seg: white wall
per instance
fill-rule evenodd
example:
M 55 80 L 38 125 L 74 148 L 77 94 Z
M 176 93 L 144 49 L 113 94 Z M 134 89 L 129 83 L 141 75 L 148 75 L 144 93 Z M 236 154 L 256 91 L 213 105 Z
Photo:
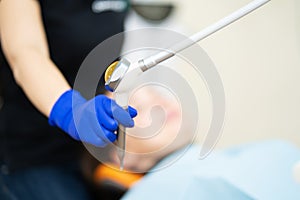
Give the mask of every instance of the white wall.
M 214 62 L 223 80 L 227 101 L 227 115 L 223 135 L 218 144 L 222 147 L 231 144 L 270 138 L 281 138 L 289 140 L 300 145 L 300 23 L 300 0 L 272 0 L 268 4 L 241 20 L 199 43 L 203 47 Z M 196 32 L 242 6 L 250 2 L 250 0 L 187 0 L 178 2 L 179 6 L 177 17 L 181 24 L 185 24 L 192 32 Z
M 215 64 L 221 76 L 225 89 L 227 103 L 226 112 L 226 120 L 222 137 L 218 144 L 219 148 L 235 144 L 271 138 L 280 138 L 289 140 L 300 145 L 300 29 L 300 0 L 272 0 L 268 4 L 246 17 L 199 43 L 208 54 Z M 172 0 L 178 5 L 172 22 L 176 22 L 176 27 L 185 27 L 185 32 L 194 33 L 251 1 L 249 0 Z M 201 133 L 209 127 L 209 119 L 205 118 L 201 122 Z M 208 101 L 203 101 L 201 106 L 205 108 L 210 106 Z M 202 109 L 204 115 L 210 109 Z

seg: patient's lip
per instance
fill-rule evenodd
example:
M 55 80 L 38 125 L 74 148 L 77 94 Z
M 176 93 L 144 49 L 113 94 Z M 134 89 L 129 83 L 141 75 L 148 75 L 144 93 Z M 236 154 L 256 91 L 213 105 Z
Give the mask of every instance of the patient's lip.
M 167 114 L 167 121 L 177 119 L 179 115 L 179 112 L 174 109 L 172 110 L 170 110 Z

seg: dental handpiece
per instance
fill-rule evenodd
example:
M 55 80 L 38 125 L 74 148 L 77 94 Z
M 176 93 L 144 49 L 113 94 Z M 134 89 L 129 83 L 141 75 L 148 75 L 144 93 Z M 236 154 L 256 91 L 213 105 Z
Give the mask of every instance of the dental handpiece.
M 124 58 L 119 62 L 115 62 L 108 67 L 105 73 L 105 86 L 107 90 L 118 93 L 122 94 L 126 94 L 131 89 L 129 84 L 127 82 L 128 80 L 133 79 L 140 75 L 140 73 L 147 71 L 147 70 L 172 57 L 177 53 L 206 38 L 216 32 L 222 29 L 255 10 L 272 0 L 254 0 L 245 6 L 241 8 L 199 32 L 171 47 L 168 50 L 162 51 L 149 57 L 140 60 L 136 63 L 132 64 Z M 126 139 L 126 132 L 124 127 L 120 126 L 118 130 L 117 144 L 118 146 L 118 156 L 120 160 L 120 169 L 123 170 L 124 164 L 125 151 Z M 127 108 L 127 103 L 128 99 L 122 97 L 120 102 L 125 105 L 121 106 L 125 109 Z M 128 71 L 130 71 L 130 77 L 126 76 Z M 128 70 L 131 69 L 137 69 L 139 70 Z
M 123 70 L 127 70 L 129 67 L 130 63 L 127 61 L 123 59 L 122 63 L 117 61 L 113 63 L 106 69 L 105 76 L 104 75 L 105 80 L 105 84 L 106 88 L 110 91 L 115 92 L 115 95 L 116 103 L 123 108 L 123 109 L 128 110 L 128 98 L 127 93 L 121 93 L 121 94 L 116 92 L 117 86 L 118 85 L 113 85 L 116 83 L 113 78 L 113 74 L 117 72 L 115 70 L 117 67 L 119 71 L 123 72 Z M 119 159 L 120 163 L 120 170 L 123 171 L 124 169 L 124 163 L 126 144 L 126 127 L 121 124 L 119 124 L 116 134 L 117 136 L 117 143 L 116 141 L 117 149 L 117 155 Z

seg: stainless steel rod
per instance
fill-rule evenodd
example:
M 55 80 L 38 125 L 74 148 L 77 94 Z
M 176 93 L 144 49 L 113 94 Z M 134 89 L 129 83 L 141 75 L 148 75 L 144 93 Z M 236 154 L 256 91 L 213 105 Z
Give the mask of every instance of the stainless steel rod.
M 169 48 L 168 51 L 162 51 L 158 53 L 147 58 L 143 59 L 139 61 L 142 70 L 145 71 L 168 59 L 172 57 L 177 53 L 206 38 L 216 32 L 220 30 L 248 14 L 257 9 L 265 4 L 271 0 L 255 0 L 250 3 L 227 16 L 213 24 L 209 26 L 203 30 L 193 35 L 189 38 Z

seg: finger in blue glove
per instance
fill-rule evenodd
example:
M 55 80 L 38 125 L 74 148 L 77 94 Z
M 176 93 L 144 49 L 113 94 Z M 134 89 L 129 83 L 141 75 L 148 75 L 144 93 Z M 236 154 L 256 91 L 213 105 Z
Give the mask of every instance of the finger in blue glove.
M 73 138 L 80 141 L 92 144 L 99 147 L 103 147 L 110 142 L 114 142 L 116 139 L 116 133 L 119 123 L 126 127 L 133 127 L 134 125 L 133 117 L 137 116 L 137 112 L 133 107 L 128 107 L 128 112 L 119 106 L 114 100 L 110 99 L 104 95 L 99 95 L 88 101 L 80 95 L 79 91 L 72 90 L 68 90 L 57 100 L 52 109 L 49 118 L 49 124 L 53 126 L 58 126 Z

